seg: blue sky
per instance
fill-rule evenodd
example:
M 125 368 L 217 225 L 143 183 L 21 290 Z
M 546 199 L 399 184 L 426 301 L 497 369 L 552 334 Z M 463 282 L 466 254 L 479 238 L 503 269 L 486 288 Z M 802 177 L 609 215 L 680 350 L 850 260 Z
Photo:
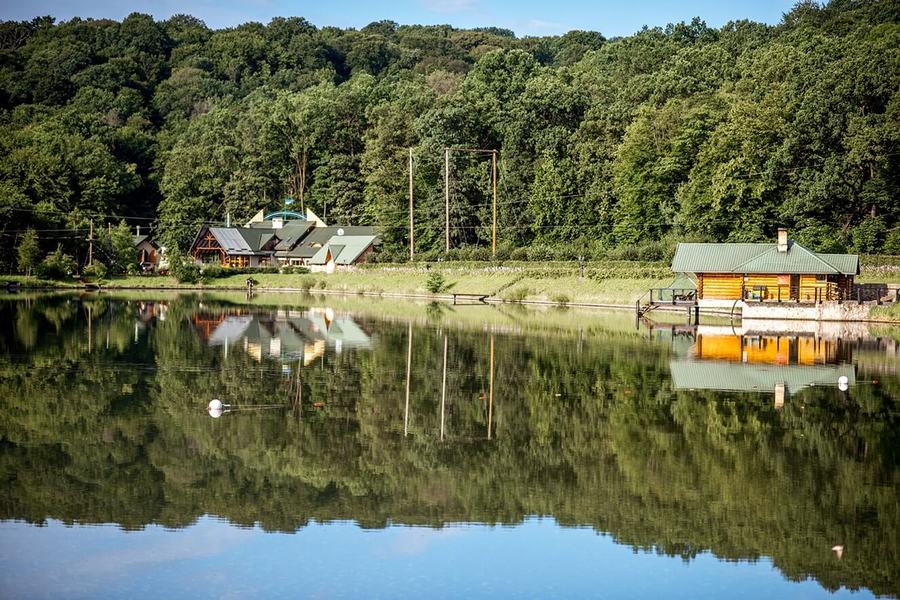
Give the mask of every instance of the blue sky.
M 748 19 L 773 24 L 794 4 L 794 0 L 643 0 L 636 1 L 608 0 L 549 1 L 545 0 L 395 0 L 391 2 L 374 2 L 363 0 L 151 0 L 124 1 L 117 0 L 0 0 L 0 19 L 19 20 L 48 14 L 62 21 L 74 16 L 119 19 L 134 11 L 148 13 L 161 20 L 178 13 L 192 13 L 214 28 L 228 27 L 249 21 L 267 22 L 274 16 L 301 16 L 318 26 L 361 27 L 372 21 L 390 19 L 402 24 L 450 24 L 458 27 L 497 26 L 511 29 L 519 35 L 555 35 L 574 29 L 598 30 L 608 37 L 631 34 L 643 26 L 661 26 L 699 16 L 712 26 L 720 26 L 731 20 Z
M 708 599 L 872 599 L 869 590 L 852 593 L 844 588 L 832 595 L 813 580 L 790 581 L 765 557 L 752 561 L 720 560 L 706 551 L 689 561 L 648 551 L 636 551 L 590 529 L 560 527 L 551 519 L 529 519 L 515 527 L 457 524 L 440 529 L 396 526 L 367 530 L 349 522 L 313 523 L 293 534 L 263 532 L 259 527 L 242 528 L 205 516 L 189 528 L 175 531 L 152 525 L 141 531 L 125 532 L 113 526 L 67 526 L 51 520 L 42 528 L 15 522 L 0 522 L 0 596 L 12 598 L 199 598 L 394 597 L 431 598 L 576 597 Z M 822 560 L 834 560 L 829 548 L 821 548 Z

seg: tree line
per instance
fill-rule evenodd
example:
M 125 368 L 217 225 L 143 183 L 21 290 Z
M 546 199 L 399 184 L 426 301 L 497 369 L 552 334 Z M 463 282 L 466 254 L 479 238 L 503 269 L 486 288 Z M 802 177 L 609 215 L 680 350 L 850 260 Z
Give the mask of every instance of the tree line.
M 835 0 L 824 5 L 802 0 L 774 27 L 741 19 L 713 29 L 699 19 L 611 39 L 591 30 L 525 39 L 499 28 L 462 29 L 374 22 L 358 30 L 314 26 L 299 16 L 214 31 L 192 16 L 180 15 L 160 22 L 137 12 L 120 21 L 75 19 L 57 24 L 49 17 L 0 25 L 0 260 L 7 269 L 15 267 L 15 246 L 27 229 L 34 229 L 44 252 L 60 246 L 82 264 L 89 220 L 146 226 L 170 246 L 184 249 L 202 223 L 244 220 L 261 208 L 281 208 L 286 197 L 334 222 L 380 226 L 384 257 L 402 259 L 408 240 L 408 148 L 413 148 L 416 244 L 423 258 L 441 255 L 444 237 L 444 147 L 497 149 L 499 157 L 498 216 L 501 255 L 522 258 L 589 256 L 662 259 L 674 240 L 758 241 L 771 239 L 777 226 L 791 227 L 794 237 L 817 250 L 900 253 L 900 99 L 900 1 Z M 450 240 L 455 253 L 483 257 L 492 237 L 490 156 L 450 151 Z

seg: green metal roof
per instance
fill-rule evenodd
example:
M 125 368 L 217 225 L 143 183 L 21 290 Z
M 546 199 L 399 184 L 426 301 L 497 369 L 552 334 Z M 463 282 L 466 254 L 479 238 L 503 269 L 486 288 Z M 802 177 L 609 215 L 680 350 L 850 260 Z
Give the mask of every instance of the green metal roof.
M 807 249 L 798 243 L 791 241 L 786 252 L 779 252 L 775 243 L 679 243 L 672 264 L 672 270 L 677 273 L 794 274 L 836 274 L 853 275 L 859 272 L 858 255 L 830 254 L 818 254 Z
M 262 252 L 264 247 L 275 237 L 275 230 L 271 230 L 247 228 L 235 228 L 240 235 L 244 238 L 251 249 L 255 253 Z
M 785 385 L 789 393 L 807 387 L 819 385 L 823 386 L 827 385 L 836 386 L 839 377 L 847 376 L 850 385 L 856 385 L 854 365 L 794 365 L 782 366 L 770 364 L 757 364 L 710 360 L 706 361 L 676 359 L 669 362 L 673 386 L 677 389 L 694 389 L 749 392 L 757 391 L 773 393 L 775 389 L 775 385 L 781 383 Z
M 280 254 L 292 250 L 315 225 L 313 222 L 303 221 L 295 221 L 287 223 L 283 228 L 276 230 L 279 241 L 275 247 L 276 253 Z
M 836 268 L 840 273 L 847 274 L 859 274 L 859 259 L 858 255 L 852 254 L 829 254 L 817 253 L 817 256 Z
M 359 256 L 375 242 L 377 236 L 365 235 L 336 235 L 331 238 L 328 243 L 321 247 L 310 260 L 310 264 L 321 265 L 326 264 L 328 252 L 330 251 L 335 263 L 339 265 L 346 265 L 353 264 Z
M 315 227 L 304 237 L 294 247 L 288 254 L 288 256 L 312 259 L 333 237 L 346 236 L 376 236 L 375 228 L 370 226 L 329 226 L 327 227 Z

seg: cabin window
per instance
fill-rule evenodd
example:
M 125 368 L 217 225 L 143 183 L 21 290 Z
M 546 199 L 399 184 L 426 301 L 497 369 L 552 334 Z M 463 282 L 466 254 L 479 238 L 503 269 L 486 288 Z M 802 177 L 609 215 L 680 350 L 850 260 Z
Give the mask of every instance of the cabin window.
M 823 274 L 817 274 L 816 277 L 816 281 L 821 282 L 827 281 L 827 275 Z

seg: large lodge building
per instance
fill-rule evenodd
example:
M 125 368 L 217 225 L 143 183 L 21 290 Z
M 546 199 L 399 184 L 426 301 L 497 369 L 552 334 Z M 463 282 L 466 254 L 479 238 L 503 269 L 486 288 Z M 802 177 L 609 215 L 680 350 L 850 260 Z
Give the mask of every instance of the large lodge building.
M 264 216 L 261 211 L 242 227 L 202 227 L 191 245 L 190 253 L 196 262 L 207 264 L 219 264 L 230 267 L 291 266 L 308 266 L 315 270 L 331 271 L 366 261 L 379 241 L 373 226 L 328 226 L 310 211 L 305 215 L 289 211 L 280 211 Z

